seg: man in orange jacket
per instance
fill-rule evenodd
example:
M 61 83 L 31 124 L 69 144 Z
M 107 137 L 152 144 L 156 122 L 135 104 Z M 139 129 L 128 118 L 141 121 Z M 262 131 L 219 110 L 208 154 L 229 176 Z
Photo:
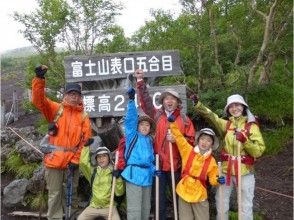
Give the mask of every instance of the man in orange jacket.
M 63 216 L 62 204 L 63 198 L 63 182 L 65 178 L 67 169 L 71 169 L 74 173 L 73 188 L 76 190 L 78 183 L 79 174 L 78 165 L 82 148 L 91 136 L 91 129 L 89 117 L 84 112 L 80 85 L 75 83 L 70 83 L 66 84 L 64 97 L 62 103 L 55 102 L 46 97 L 45 92 L 45 74 L 47 71 L 48 67 L 44 65 L 40 65 L 35 70 L 36 75 L 32 82 L 32 102 L 43 114 L 49 123 L 48 127 L 49 135 L 49 142 L 50 150 L 47 149 L 44 153 L 45 176 L 48 192 L 48 209 L 47 216 L 49 220 L 62 220 Z

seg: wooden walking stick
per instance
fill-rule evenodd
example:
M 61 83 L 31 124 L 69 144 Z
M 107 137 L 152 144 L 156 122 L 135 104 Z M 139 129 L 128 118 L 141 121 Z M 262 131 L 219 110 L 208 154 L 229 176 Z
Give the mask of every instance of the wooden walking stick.
M 220 183 L 219 188 L 219 207 L 220 211 L 219 216 L 220 214 L 220 220 L 223 220 L 224 219 L 223 206 L 223 187 Z M 222 169 L 221 162 L 218 162 L 218 173 L 219 177 L 222 176 Z
M 237 150 L 237 156 L 238 172 L 238 194 L 237 192 L 238 198 L 238 220 L 241 220 L 241 209 L 242 211 L 241 202 L 242 201 L 241 194 L 241 152 L 240 154 L 241 148 L 241 143 L 242 142 L 238 141 Z
M 173 200 L 174 212 L 174 219 L 177 220 L 178 220 L 177 209 L 176 195 L 175 188 L 175 183 L 174 166 L 173 159 L 172 144 L 173 143 L 169 142 L 170 161 L 171 165 L 171 169 L 172 185 Z M 171 132 L 169 128 L 168 130 L 168 134 L 171 134 Z
M 157 175 L 155 180 L 156 180 L 155 184 L 156 182 L 156 206 L 155 211 L 156 211 L 155 215 L 156 213 L 155 218 L 157 220 L 159 220 L 159 178 Z M 156 170 L 159 170 L 159 156 L 160 155 L 156 154 Z
M 112 186 L 111 195 L 110 202 L 109 211 L 108 220 L 111 220 L 112 218 L 113 204 L 114 200 L 115 188 L 116 181 L 116 177 L 114 175 L 112 182 Z M 117 166 L 118 162 L 119 153 L 117 150 L 115 154 L 115 159 L 114 170 L 117 170 Z

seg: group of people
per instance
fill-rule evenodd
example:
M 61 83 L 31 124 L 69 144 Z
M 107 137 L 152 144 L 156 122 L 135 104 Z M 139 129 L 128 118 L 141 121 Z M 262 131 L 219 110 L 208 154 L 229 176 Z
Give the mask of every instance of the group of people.
M 32 82 L 33 103 L 44 115 L 48 121 L 53 135 L 49 135 L 49 143 L 53 150 L 44 154 L 45 174 L 48 192 L 48 219 L 62 219 L 62 202 L 63 182 L 67 168 L 77 173 L 78 166 L 90 184 L 92 190 L 89 205 L 79 216 L 77 220 L 95 219 L 98 215 L 107 218 L 111 196 L 112 178 L 116 177 L 115 190 L 115 195 L 119 196 L 126 193 L 127 209 L 127 220 L 148 220 L 151 208 L 152 189 L 155 175 L 159 180 L 159 220 L 166 220 L 167 189 L 173 185 L 172 180 L 176 183 L 177 204 L 179 218 L 184 220 L 193 219 L 209 219 L 209 209 L 207 187 L 208 182 L 214 186 L 222 185 L 222 198 L 218 187 L 216 195 L 217 219 L 228 219 L 230 196 L 233 186 L 240 182 L 242 195 L 241 212 L 242 219 L 253 219 L 253 202 L 255 183 L 253 168 L 255 159 L 261 156 L 265 148 L 264 142 L 256 120 L 242 96 L 236 94 L 228 97 L 226 105 L 224 109 L 227 119 L 223 119 L 202 104 L 197 96 L 190 97 L 194 104 L 195 111 L 211 124 L 224 141 L 220 154 L 224 176 L 218 174 L 218 166 L 211 152 L 219 147 L 219 141 L 215 132 L 210 128 L 204 128 L 196 133 L 191 119 L 181 111 L 181 99 L 178 93 L 171 89 L 166 89 L 158 99 L 163 108 L 156 110 L 153 106 L 151 98 L 144 80 L 144 71 L 138 68 L 133 75 L 136 79 L 136 89 L 130 87 L 127 92 L 129 98 L 124 123 L 125 134 L 122 142 L 124 146 L 124 164 L 123 169 L 119 170 L 114 169 L 111 153 L 106 147 L 99 146 L 95 154 L 96 162 L 95 167 L 90 164 L 89 148 L 87 143 L 91 135 L 90 119 L 83 114 L 83 106 L 80 85 L 73 83 L 66 84 L 64 97 L 61 104 L 52 101 L 46 97 L 44 91 L 47 66 L 42 65 L 35 68 L 36 76 Z M 137 109 L 134 101 L 136 90 L 139 97 L 140 110 Z M 113 206 L 112 219 L 120 219 L 117 209 Z M 237 163 L 238 148 L 240 144 L 241 166 Z M 159 170 L 155 166 L 155 155 L 159 155 Z M 238 182 L 238 169 L 242 179 Z M 173 158 L 170 157 L 171 150 Z

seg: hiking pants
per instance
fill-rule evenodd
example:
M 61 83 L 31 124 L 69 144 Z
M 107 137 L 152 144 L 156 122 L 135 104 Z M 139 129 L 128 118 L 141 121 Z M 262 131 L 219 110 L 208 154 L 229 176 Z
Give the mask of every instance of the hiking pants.
M 253 220 L 253 201 L 255 185 L 255 178 L 253 173 L 252 173 L 245 175 L 241 176 L 241 200 L 242 198 L 241 205 L 241 214 L 242 220 Z M 215 196 L 216 201 L 217 215 L 217 220 L 220 220 L 221 218 L 220 202 L 222 202 L 224 216 L 223 220 L 228 220 L 228 217 L 230 198 L 233 187 L 234 186 L 236 186 L 236 177 L 231 175 L 231 179 L 230 186 L 225 185 L 222 185 L 223 195 L 223 201 L 220 201 L 219 194 L 220 187 L 217 188 L 216 197 Z M 237 193 L 237 189 L 236 187 L 236 191 Z
M 170 189 L 171 200 L 172 198 L 172 183 L 171 172 L 169 171 L 162 171 L 162 173 L 159 177 L 159 219 L 161 220 L 165 220 L 166 218 L 166 209 L 168 200 L 167 197 L 167 189 Z M 175 172 L 175 186 L 176 186 L 179 180 L 180 176 L 180 172 L 179 170 Z M 177 200 L 178 200 L 178 197 L 176 193 Z
M 94 220 L 98 217 L 103 217 L 104 219 L 108 219 L 109 212 L 109 208 L 99 208 L 101 209 L 95 208 L 89 206 L 78 216 L 77 220 Z M 112 210 L 112 220 L 120 220 L 120 218 L 116 207 L 114 206 Z
M 148 220 L 150 215 L 151 203 L 151 195 L 152 187 L 150 186 L 142 187 L 144 186 L 138 186 L 128 182 L 126 182 L 126 187 L 127 207 L 127 220 Z
M 182 220 L 209 220 L 209 205 L 208 200 L 205 200 L 201 202 L 194 203 L 190 203 L 185 201 L 181 198 L 179 196 L 179 219 Z
M 48 204 L 47 219 L 50 220 L 62 220 L 63 218 L 63 206 L 65 203 L 66 196 L 66 192 L 64 190 L 66 189 L 66 185 L 65 180 L 66 182 L 67 169 L 63 170 L 59 169 L 47 168 L 46 166 L 45 171 L 45 178 L 48 191 Z M 73 183 L 73 201 L 75 200 L 74 204 L 78 205 L 77 204 L 77 189 L 79 177 L 79 169 L 74 170 Z

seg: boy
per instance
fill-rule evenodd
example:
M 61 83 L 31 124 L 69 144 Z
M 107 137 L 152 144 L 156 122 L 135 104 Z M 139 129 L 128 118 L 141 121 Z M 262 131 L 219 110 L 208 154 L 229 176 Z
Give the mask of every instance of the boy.
M 138 113 L 136 108 L 134 99 L 135 97 L 135 90 L 131 87 L 128 92 L 129 99 L 125 121 L 125 131 L 126 145 L 125 152 L 126 166 L 121 175 L 126 181 L 127 214 L 127 220 L 147 220 L 149 219 L 151 204 L 151 193 L 153 178 L 155 171 L 154 161 L 153 140 L 152 135 L 155 130 L 155 123 L 148 115 L 143 114 L 138 117 Z
M 91 185 L 92 192 L 91 193 L 89 206 L 84 210 L 78 218 L 78 220 L 94 220 L 97 216 L 104 217 L 106 220 L 108 217 L 112 185 L 112 176 L 116 176 L 111 159 L 111 155 L 109 150 L 105 147 L 98 147 L 95 155 L 96 161 L 95 168 L 91 167 L 90 160 L 89 147 L 84 147 L 81 153 L 80 169 L 84 175 Z M 122 178 L 118 177 L 116 181 L 115 190 L 115 195 L 119 196 L 123 195 L 124 191 L 124 186 Z M 118 212 L 115 206 L 113 207 L 112 220 L 120 220 Z
M 179 196 L 179 218 L 184 220 L 191 219 L 209 220 L 209 206 L 207 196 L 206 179 L 208 178 L 211 185 L 215 186 L 226 183 L 224 177 L 217 177 L 218 171 L 216 162 L 212 154 L 212 150 L 218 149 L 219 141 L 212 129 L 206 128 L 200 130 L 196 135 L 196 141 L 197 145 L 194 147 L 188 143 L 188 142 L 181 133 L 174 121 L 174 117 L 171 116 L 167 119 L 171 122 L 170 124 L 171 132 L 177 144 L 182 160 L 182 170 L 181 179 L 177 185 L 176 191 Z

